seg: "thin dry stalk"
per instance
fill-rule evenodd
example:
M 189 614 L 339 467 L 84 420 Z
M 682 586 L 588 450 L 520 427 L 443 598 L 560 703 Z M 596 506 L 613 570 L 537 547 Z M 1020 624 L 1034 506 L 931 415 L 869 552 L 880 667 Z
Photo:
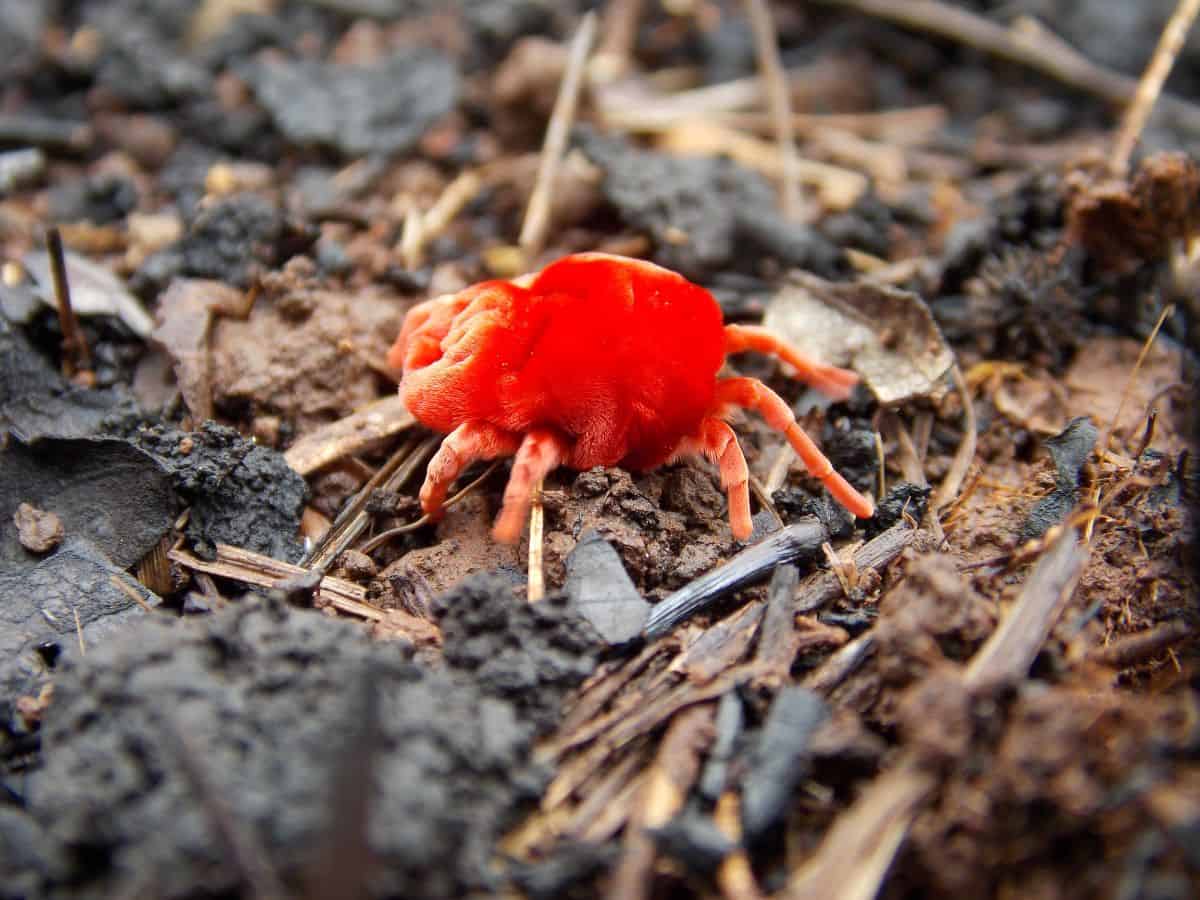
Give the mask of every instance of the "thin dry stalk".
M 413 426 L 416 422 L 397 393 L 370 403 L 340 420 L 321 427 L 300 438 L 285 452 L 284 457 L 290 467 L 300 475 L 305 476 L 341 459 L 349 456 Z
M 530 521 L 528 575 L 528 601 L 532 603 L 542 600 L 545 594 L 544 569 L 543 557 L 544 553 L 544 508 L 542 500 L 543 479 L 539 479 L 534 486 L 531 500 Z
M 1104 432 L 1098 447 L 1098 457 L 1102 462 L 1109 456 L 1109 445 L 1142 366 L 1165 321 L 1173 315 L 1175 310 L 1174 304 L 1169 304 L 1161 313 L 1151 333 L 1145 340 L 1124 387 L 1116 409 Z M 1091 501 L 1094 506 L 1100 507 L 1101 487 L 1098 479 L 1092 495 Z M 1084 535 L 1085 542 L 1091 540 L 1095 519 L 1088 521 Z
M 973 689 L 1012 682 L 1025 675 L 1073 591 L 1089 555 L 1085 544 L 1080 544 L 1075 528 L 1067 528 L 1038 561 L 1015 603 L 1000 624 L 972 659 L 965 674 L 965 683 Z
M 977 420 L 970 389 L 959 366 L 956 362 L 950 371 L 963 405 L 963 438 L 949 469 L 934 495 L 930 510 L 935 515 L 955 499 L 959 492 L 974 459 L 977 445 Z
M 393 528 L 376 535 L 358 549 L 364 553 L 370 553 L 395 537 L 412 532 L 430 523 L 431 517 L 427 514 L 423 514 L 420 518 L 404 525 Z M 494 461 L 476 478 L 442 504 L 442 510 L 448 510 L 460 502 L 482 484 L 499 466 L 499 461 Z
M 935 779 L 930 773 L 920 770 L 909 756 L 896 768 L 878 777 L 836 821 L 813 859 L 794 874 L 781 896 L 787 900 L 869 900 L 877 896 L 885 876 L 917 813 L 935 785 Z
M 669 726 L 639 794 L 632 820 L 627 830 L 622 856 L 610 882 L 608 896 L 617 900 L 639 900 L 649 895 L 651 871 L 656 857 L 656 846 L 649 830 L 664 826 L 681 809 L 699 772 L 700 755 L 713 739 L 714 704 L 695 706 L 676 715 Z
M 1041 72 L 1065 84 L 1115 105 L 1123 106 L 1133 101 L 1139 88 L 1137 82 L 1092 62 L 1057 37 L 1049 39 L 1047 29 L 1020 24 L 1009 29 L 980 17 L 962 8 L 933 0 L 910 0 L 901 4 L 890 0 L 818 0 L 822 3 L 848 8 L 913 29 L 939 35 Z M 1174 113 L 1190 128 L 1200 127 L 1200 108 L 1179 98 L 1163 97 Z
M 263 588 L 272 588 L 281 581 L 308 574 L 303 567 L 290 564 L 244 549 L 218 544 L 216 560 L 203 560 L 181 549 L 172 550 L 167 554 L 172 561 L 187 569 Z M 316 595 L 317 604 L 331 607 L 339 611 L 372 621 L 382 621 L 385 617 L 384 611 L 366 602 L 366 589 L 352 582 L 331 576 L 324 576 L 318 584 Z
M 804 212 L 801 200 L 797 153 L 794 138 L 787 78 L 781 62 L 777 37 L 770 11 L 765 0 L 744 0 L 754 35 L 759 68 L 765 87 L 780 160 L 781 208 L 785 216 L 794 219 L 800 218 Z
M 742 844 L 742 830 L 739 795 L 732 791 L 727 791 L 719 797 L 713 816 L 715 824 L 738 848 L 723 860 L 717 870 L 716 879 L 723 896 L 729 900 L 757 900 L 763 896 L 755 878 L 746 849 Z
M 66 270 L 65 255 L 60 230 L 56 227 L 50 227 L 45 234 L 60 328 L 63 335 L 63 365 L 69 378 L 78 374 L 86 376 L 91 371 L 92 361 L 89 347 L 80 326 L 71 301 L 70 288 Z
M 1126 110 L 1110 161 L 1110 171 L 1117 177 L 1124 177 L 1135 145 L 1146 124 L 1160 93 L 1200 9 L 1200 0 L 1180 0 L 1173 14 L 1166 24 L 1152 58 L 1139 82 L 1133 101 Z
M 591 68 L 594 77 L 603 82 L 611 81 L 625 74 L 628 69 L 636 39 L 638 24 L 641 18 L 644 0 L 608 0 L 603 21 L 603 38 L 594 58 Z
M 571 41 L 567 65 L 547 129 L 538 171 L 518 242 L 528 259 L 534 258 L 543 246 L 549 222 L 552 202 L 551 195 L 566 147 L 569 130 L 574 118 L 587 61 L 596 32 L 596 18 L 594 13 L 587 13 Z
M 412 271 L 420 268 L 423 261 L 423 249 L 426 242 L 424 235 L 423 218 L 414 202 L 408 208 L 405 214 L 401 238 L 401 257 L 406 269 Z

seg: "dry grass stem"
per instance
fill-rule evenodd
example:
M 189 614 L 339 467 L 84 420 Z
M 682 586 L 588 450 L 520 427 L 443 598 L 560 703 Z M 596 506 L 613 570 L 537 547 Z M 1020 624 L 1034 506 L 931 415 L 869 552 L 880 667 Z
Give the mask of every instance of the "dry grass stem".
M 596 18 L 594 13 L 587 13 L 571 41 L 567 65 L 547 129 L 537 176 L 527 209 L 518 242 L 528 260 L 532 260 L 542 248 L 549 224 L 553 189 L 565 150 L 570 127 L 573 122 L 588 58 L 596 32 Z
M 1134 97 L 1125 112 L 1110 160 L 1110 171 L 1117 177 L 1124 177 L 1135 145 L 1148 119 L 1200 9 L 1200 0 L 1179 0 L 1177 7 L 1165 26 L 1155 51 L 1139 83 Z
M 800 190 L 799 175 L 790 104 L 790 94 L 786 74 L 781 63 L 779 47 L 774 25 L 766 0 L 744 0 L 754 35 L 760 75 L 764 83 L 780 161 L 781 209 L 786 217 L 800 219 L 804 212 Z

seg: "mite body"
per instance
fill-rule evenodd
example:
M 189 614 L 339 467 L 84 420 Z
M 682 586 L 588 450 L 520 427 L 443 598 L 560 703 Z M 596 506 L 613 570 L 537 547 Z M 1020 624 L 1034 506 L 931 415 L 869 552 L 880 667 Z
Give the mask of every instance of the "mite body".
M 720 307 L 708 292 L 675 273 L 644 261 L 596 253 L 567 256 L 544 269 L 527 288 L 503 281 L 489 281 L 417 305 L 409 313 L 387 361 L 403 373 L 400 390 L 407 409 L 424 425 L 448 435 L 429 465 L 420 496 L 423 510 L 436 518 L 454 478 L 472 461 L 512 455 L 515 460 L 494 535 L 510 543 L 519 537 L 534 484 L 559 465 L 583 470 L 600 465 L 645 470 L 687 454 L 702 454 L 717 463 L 728 499 L 732 533 L 742 540 L 751 533 L 747 466 L 725 416 L 734 408 L 755 409 L 786 436 L 807 467 L 847 509 L 860 518 L 873 515 L 872 504 L 839 476 L 797 423 L 785 401 L 754 378 L 717 378 L 726 354 L 749 350 L 773 353 L 792 365 L 801 379 L 837 399 L 847 396 L 859 379 L 852 372 L 812 362 L 761 328 L 723 324 Z

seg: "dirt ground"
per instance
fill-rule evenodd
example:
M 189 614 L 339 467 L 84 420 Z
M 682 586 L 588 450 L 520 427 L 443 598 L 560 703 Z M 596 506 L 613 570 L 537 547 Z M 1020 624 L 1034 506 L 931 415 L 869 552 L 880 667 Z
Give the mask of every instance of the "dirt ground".
M 1120 158 L 1122 120 L 1175 2 L 762 3 L 497 0 L 0 0 L 0 898 L 466 897 L 1185 898 L 1200 895 L 1200 641 L 1196 379 L 1200 330 L 1200 38 L 1187 40 L 1128 159 Z M 439 440 L 403 409 L 387 355 L 411 306 L 489 278 L 514 278 L 587 249 L 651 259 L 710 289 L 728 323 L 763 324 L 804 350 L 863 376 L 848 400 L 829 402 L 768 356 L 736 354 L 725 365 L 778 391 L 846 479 L 877 502 L 876 516 L 856 522 L 832 502 L 779 435 L 753 413 L 732 418 L 751 473 L 754 534 L 736 541 L 716 467 L 689 457 L 646 472 L 558 469 L 548 477 L 518 545 L 493 538 L 509 464 L 467 468 L 441 521 L 423 518 L 416 495 Z M 760 80 L 754 17 L 765 10 L 778 42 L 779 81 Z M 565 127 L 560 165 L 547 196 L 537 189 L 554 121 Z M 779 94 L 789 100 L 791 144 L 777 142 Z M 573 116 L 555 102 L 572 79 L 583 84 Z M 57 236 L 69 302 L 55 273 Z

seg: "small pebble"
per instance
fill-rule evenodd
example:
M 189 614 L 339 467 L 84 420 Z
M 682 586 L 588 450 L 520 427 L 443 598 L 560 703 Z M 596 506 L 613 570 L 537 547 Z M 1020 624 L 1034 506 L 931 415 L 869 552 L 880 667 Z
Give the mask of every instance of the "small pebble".
M 64 529 L 61 521 L 55 513 L 38 509 L 27 503 L 21 503 L 15 513 L 13 518 L 20 542 L 25 549 L 33 553 L 44 554 L 57 547 L 64 537 Z

